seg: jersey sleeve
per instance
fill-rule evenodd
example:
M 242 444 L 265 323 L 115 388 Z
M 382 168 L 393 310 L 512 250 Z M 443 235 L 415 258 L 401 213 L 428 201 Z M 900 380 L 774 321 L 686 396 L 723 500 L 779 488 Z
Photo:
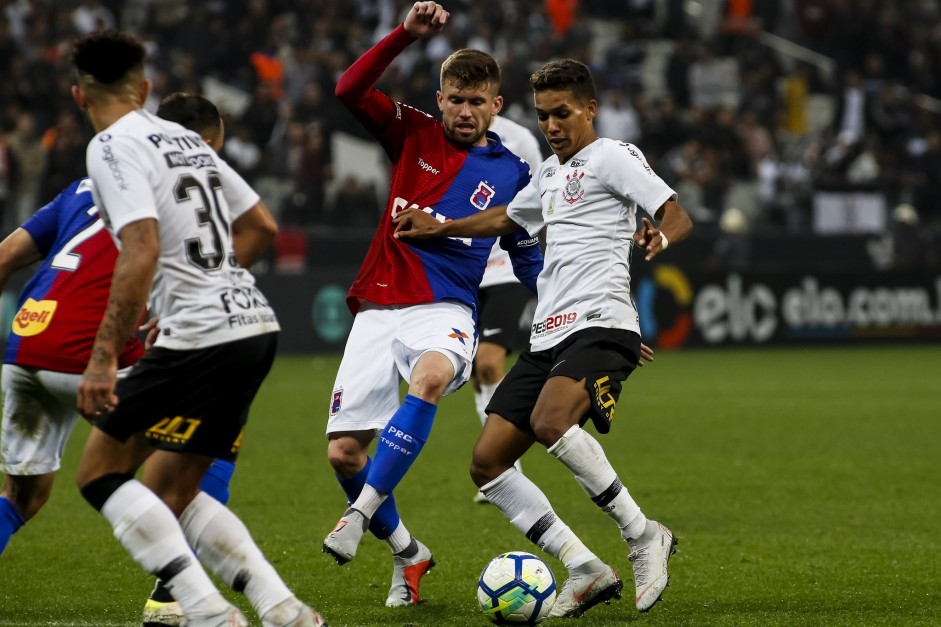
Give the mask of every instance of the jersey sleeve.
M 342 74 L 336 85 L 335 93 L 338 98 L 369 131 L 378 138 L 392 159 L 396 156 L 396 147 L 407 130 L 403 124 L 403 105 L 394 101 L 388 96 L 375 88 L 375 84 L 397 55 L 416 40 L 407 33 L 401 24 L 393 32 L 369 49 Z
M 58 194 L 55 199 L 34 213 L 27 221 L 22 224 L 22 228 L 31 236 L 40 252 L 44 258 L 48 255 L 57 238 L 59 226 L 59 218 L 60 208 L 65 199 L 66 193 L 73 193 L 74 186 L 70 186 L 68 189 Z
M 668 200 L 677 194 L 650 167 L 641 151 L 634 145 L 622 142 L 613 142 L 607 145 L 601 159 L 597 159 L 596 171 L 603 185 L 614 194 L 632 201 L 652 215 Z
M 230 223 L 245 213 L 253 207 L 261 200 L 259 194 L 228 164 L 217 156 L 217 164 L 222 180 L 223 193 L 229 212 Z
M 157 167 L 152 161 L 151 156 L 137 146 L 132 138 L 125 136 L 113 136 L 102 132 L 90 141 L 86 154 L 87 171 L 93 182 L 95 196 L 99 203 L 99 208 L 111 230 L 116 236 L 128 224 L 148 218 L 158 219 L 154 192 L 149 180 L 148 171 L 157 171 Z
M 537 235 L 545 225 L 543 214 L 540 194 L 537 184 L 539 178 L 537 170 L 536 174 L 523 189 L 518 192 L 507 208 L 507 216 L 522 227 L 529 235 Z
M 512 234 L 502 236 L 499 241 L 500 246 L 509 253 L 514 274 L 520 281 L 535 294 L 537 290 L 537 278 L 543 267 L 543 255 L 539 245 L 539 240 L 537 236 L 531 236 L 522 229 Z

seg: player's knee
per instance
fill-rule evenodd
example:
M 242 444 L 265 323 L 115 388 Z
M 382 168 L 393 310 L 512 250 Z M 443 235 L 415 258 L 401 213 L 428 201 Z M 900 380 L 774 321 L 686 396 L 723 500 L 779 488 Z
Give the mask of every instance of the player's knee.
M 366 464 L 366 455 L 362 448 L 354 441 L 348 441 L 343 439 L 329 441 L 327 455 L 329 463 L 336 473 L 342 477 L 346 478 L 354 476 Z
M 5 482 L 2 494 L 10 501 L 25 520 L 29 520 L 36 515 L 48 500 L 51 493 L 52 481 L 44 482 L 19 482 L 15 476 L 7 476 Z
M 571 425 L 567 419 L 567 416 L 550 412 L 546 413 L 533 414 L 530 419 L 530 425 L 537 441 L 547 448 L 553 445 L 567 432 Z
M 100 512 L 103 506 L 111 496 L 116 491 L 125 483 L 133 479 L 133 474 L 127 473 L 109 473 L 90 480 L 86 482 L 79 482 L 80 493 L 93 508 Z
M 500 381 L 503 375 L 502 363 L 486 359 L 482 359 L 475 363 L 475 374 L 479 382 L 486 385 L 492 385 Z
M 479 452 L 475 449 L 469 471 L 474 484 L 479 488 L 494 480 L 509 467 L 499 463 L 497 459 L 493 457 Z

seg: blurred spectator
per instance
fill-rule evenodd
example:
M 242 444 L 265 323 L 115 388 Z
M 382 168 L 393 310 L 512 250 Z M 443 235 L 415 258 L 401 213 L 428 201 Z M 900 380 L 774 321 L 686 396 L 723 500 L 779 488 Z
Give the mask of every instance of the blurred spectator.
M 37 207 L 53 200 L 55 196 L 71 182 L 86 175 L 85 155 L 88 142 L 92 136 L 84 124 L 84 120 L 79 120 L 77 111 L 74 107 L 60 113 L 54 126 L 45 131 L 42 138 L 42 145 L 45 151 L 44 166 L 40 181 Z
M 910 270 L 922 268 L 932 268 L 936 266 L 938 261 L 938 254 L 933 243 L 926 232 L 920 225 L 919 214 L 911 204 L 900 204 L 893 210 L 890 231 L 893 269 Z
M 247 181 L 252 182 L 258 172 L 261 163 L 262 151 L 254 141 L 251 129 L 246 123 L 240 123 L 235 126 L 234 133 L 227 139 L 223 147 L 223 156 Z
M 747 235 L 748 225 L 746 216 L 742 210 L 732 207 L 722 212 L 719 221 L 719 234 L 715 239 L 711 255 L 707 261 L 706 267 L 715 270 L 721 270 L 726 269 L 739 272 L 749 269 L 751 253 L 751 240 Z
M 374 184 L 364 184 L 352 176 L 347 176 L 342 182 L 329 206 L 327 214 L 331 219 L 349 226 L 368 227 L 374 223 L 381 210 L 378 201 Z
M 605 93 L 601 100 L 596 119 L 596 127 L 599 136 L 637 144 L 641 139 L 641 129 L 638 115 L 620 89 L 615 89 Z
M 37 202 L 45 164 L 45 153 L 41 139 L 37 134 L 33 115 L 25 112 L 17 116 L 15 128 L 7 137 L 7 143 L 9 158 L 15 165 L 17 174 L 15 183 L 11 189 L 11 206 L 15 213 L 17 224 L 24 222 L 38 207 Z

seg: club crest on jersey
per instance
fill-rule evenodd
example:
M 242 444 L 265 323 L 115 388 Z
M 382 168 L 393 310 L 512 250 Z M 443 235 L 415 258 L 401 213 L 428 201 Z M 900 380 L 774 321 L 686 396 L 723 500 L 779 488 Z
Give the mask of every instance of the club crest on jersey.
M 571 205 L 582 199 L 584 195 L 584 189 L 582 188 L 581 181 L 585 175 L 584 171 L 580 173 L 574 169 L 571 174 L 566 174 L 566 183 L 562 191 L 563 199 Z
M 484 181 L 480 181 L 479 185 L 470 197 L 471 204 L 479 210 L 483 210 L 488 207 L 495 193 L 494 189 Z
M 331 416 L 335 415 L 340 411 L 342 403 L 343 391 L 342 387 L 339 389 L 334 391 L 331 404 L 330 414 Z
M 452 327 L 452 333 L 447 336 L 451 338 L 456 339 L 463 345 L 465 344 L 465 340 L 469 337 L 467 334 L 460 330 Z
M 42 333 L 49 326 L 57 307 L 57 300 L 45 300 L 37 301 L 31 298 L 27 298 L 19 312 L 15 316 L 12 322 L 12 332 L 16 335 L 23 337 L 30 337 Z

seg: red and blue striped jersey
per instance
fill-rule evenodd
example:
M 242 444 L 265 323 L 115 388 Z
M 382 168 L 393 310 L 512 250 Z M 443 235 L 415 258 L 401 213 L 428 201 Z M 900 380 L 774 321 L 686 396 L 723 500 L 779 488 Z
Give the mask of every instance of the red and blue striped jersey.
M 487 131 L 487 146 L 462 146 L 449 140 L 441 122 L 424 112 L 394 101 L 373 86 L 394 57 L 414 40 L 401 26 L 362 56 L 339 79 L 335 94 L 379 141 L 392 162 L 389 200 L 357 277 L 348 293 L 348 305 L 355 314 L 362 299 L 382 305 L 408 305 L 455 299 L 476 310 L 480 284 L 495 238 L 450 238 L 406 242 L 394 239 L 392 217 L 406 208 L 419 208 L 442 220 L 463 218 L 492 206 L 505 205 L 529 182 L 530 169 L 527 163 L 506 149 L 496 134 Z M 501 239 L 501 245 L 510 252 L 515 274 L 535 292 L 535 280 L 543 265 L 538 240 L 522 230 Z
M 96 333 L 104 313 L 110 290 L 111 278 L 118 252 L 112 239 L 99 216 L 92 197 L 91 181 L 86 178 L 73 183 L 22 225 L 45 258 L 39 269 L 24 287 L 8 341 L 4 363 L 68 373 L 83 373 L 88 362 Z M 119 357 L 119 369 L 137 362 L 143 352 L 141 343 L 132 337 Z

